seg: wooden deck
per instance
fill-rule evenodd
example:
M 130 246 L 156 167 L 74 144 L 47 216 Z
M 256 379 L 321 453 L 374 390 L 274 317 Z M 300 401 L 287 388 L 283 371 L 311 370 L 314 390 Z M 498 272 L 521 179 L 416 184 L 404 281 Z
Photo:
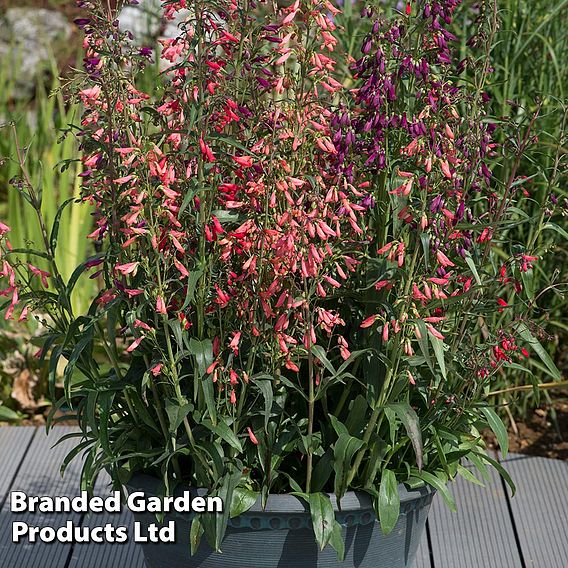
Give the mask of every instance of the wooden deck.
M 414 568 L 568 568 L 568 462 L 515 455 L 509 457 L 504 463 L 516 482 L 518 493 L 511 499 L 501 479 L 496 474 L 486 488 L 459 481 L 452 487 L 460 511 L 452 514 L 439 499 L 435 500 Z M 59 473 L 60 462 L 73 443 L 64 443 L 52 449 L 54 442 L 71 429 L 62 427 L 46 437 L 43 429 L 28 427 L 7 427 L 0 430 L 0 567 L 6 568 L 143 568 L 142 554 L 137 544 L 12 544 L 11 539 L 12 521 L 21 520 L 37 525 L 61 526 L 69 519 L 78 524 L 104 524 L 110 521 L 115 525 L 128 524 L 131 520 L 126 512 L 118 519 L 109 514 L 94 516 L 58 514 L 50 516 L 30 513 L 16 514 L 10 513 L 8 497 L 11 490 L 22 490 L 31 495 L 77 495 L 79 463 L 72 463 L 63 479 Z M 105 493 L 105 480 L 101 480 L 100 495 Z

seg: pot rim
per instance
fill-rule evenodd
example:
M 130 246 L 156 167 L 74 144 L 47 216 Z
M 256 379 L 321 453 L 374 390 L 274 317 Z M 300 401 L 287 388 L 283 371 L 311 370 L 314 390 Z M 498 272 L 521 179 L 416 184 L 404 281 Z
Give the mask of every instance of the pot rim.
M 304 500 L 290 493 L 284 494 L 269 494 L 265 508 L 263 508 L 260 496 L 252 507 L 242 514 L 253 513 L 271 513 L 290 514 L 305 513 L 309 510 Z M 343 512 L 373 509 L 373 503 L 370 495 L 363 491 L 348 491 L 341 500 L 339 507 L 334 493 L 326 493 L 330 498 L 334 512 Z M 125 485 L 129 492 L 136 491 L 142 491 L 148 496 L 156 496 L 161 483 L 159 479 L 143 473 L 135 473 Z M 434 494 L 436 490 L 428 484 L 412 490 L 402 483 L 398 487 L 401 504 L 424 499 Z M 189 486 L 178 486 L 174 492 L 174 496 L 182 495 L 183 491 L 189 491 L 195 496 L 206 496 L 209 490 L 202 488 L 196 489 Z

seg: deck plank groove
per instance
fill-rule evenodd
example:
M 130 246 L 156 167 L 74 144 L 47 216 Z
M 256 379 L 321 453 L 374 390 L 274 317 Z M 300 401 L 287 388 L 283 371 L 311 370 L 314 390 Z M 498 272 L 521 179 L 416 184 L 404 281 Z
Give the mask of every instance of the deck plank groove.
M 510 499 L 510 503 L 526 568 L 566 568 L 568 564 L 568 462 L 524 455 L 512 455 L 502 463 L 509 472 L 517 487 L 517 494 Z
M 438 495 L 434 500 L 428 522 L 429 541 L 425 532 L 413 568 L 565 568 L 568 564 L 568 462 L 525 456 L 513 455 L 503 462 L 517 485 L 518 494 L 510 500 L 500 478 L 493 471 L 490 484 L 484 489 L 460 479 L 450 487 L 457 501 L 458 514 L 451 513 Z M 9 511 L 9 491 L 19 489 L 31 495 L 78 495 L 80 468 L 79 460 L 71 462 L 64 479 L 59 474 L 59 466 L 64 456 L 73 445 L 72 439 L 52 449 L 55 440 L 74 429 L 60 426 L 47 439 L 42 430 L 29 427 L 0 427 L 0 484 L 0 504 L 4 500 L 0 515 L 0 567 L 8 568 L 145 568 L 140 547 L 131 541 L 125 544 L 12 544 L 11 539 L 11 522 L 22 520 L 35 525 L 58 527 L 70 519 L 75 525 L 92 526 L 110 522 L 114 525 L 133 525 L 130 512 L 84 516 L 77 514 L 39 514 L 35 513 L 13 514 Z M 97 485 L 99 496 L 108 494 L 108 477 L 104 474 Z
M 33 438 L 11 489 L 24 491 L 29 495 L 63 495 L 76 496 L 79 483 L 80 464 L 76 462 L 70 465 L 63 479 L 59 473 L 61 461 L 69 450 L 73 447 L 73 440 L 68 440 L 53 448 L 53 444 L 63 435 L 73 431 L 73 428 L 62 427 L 53 432 L 47 437 L 40 433 Z M 58 542 L 48 543 L 12 543 L 12 522 L 22 521 L 34 526 L 49 526 L 56 528 L 63 526 L 68 519 L 78 525 L 81 515 L 71 514 L 11 513 L 9 499 L 7 499 L 0 513 L 0 556 L 3 568 L 64 568 L 70 551 L 70 545 Z
M 469 483 L 460 477 L 449 487 L 456 501 L 458 513 L 452 513 L 438 494 L 435 498 L 429 520 L 435 568 L 477 568 L 493 566 L 501 568 L 520 568 L 522 564 L 515 540 L 506 498 L 500 479 L 496 473 L 491 471 L 491 480 L 485 488 Z
M 83 544 L 75 544 L 70 562 L 67 568 L 105 568 L 144 568 L 144 561 L 141 547 L 130 540 L 125 543 L 115 544 L 109 543 L 99 544 L 95 543 Z M 84 519 L 83 526 L 104 526 L 107 522 L 115 526 L 127 526 L 130 534 L 132 534 L 133 518 L 131 513 L 123 508 L 121 513 L 90 514 Z M 103 497 L 111 493 L 108 487 L 110 481 L 109 476 L 105 473 L 98 478 L 96 489 L 97 494 Z
M 5 459 L 0 459 L 0 504 L 3 504 L 9 490 L 21 466 L 23 460 L 28 449 L 29 444 L 36 433 L 36 428 L 10 428 L 0 428 L 0 455 Z

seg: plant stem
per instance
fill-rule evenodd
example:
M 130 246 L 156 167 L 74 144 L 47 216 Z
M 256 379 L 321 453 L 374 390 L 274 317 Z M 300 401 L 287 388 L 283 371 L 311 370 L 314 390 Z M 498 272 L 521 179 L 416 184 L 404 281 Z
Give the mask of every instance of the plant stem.
M 558 388 L 563 388 L 568 386 L 568 380 L 566 381 L 554 382 L 546 383 L 542 383 L 535 385 L 521 385 L 498 390 L 490 392 L 485 395 L 486 398 L 497 395 L 507 393 L 521 391 L 528 391 L 533 390 L 536 386 L 536 388 L 544 390 L 548 390 Z

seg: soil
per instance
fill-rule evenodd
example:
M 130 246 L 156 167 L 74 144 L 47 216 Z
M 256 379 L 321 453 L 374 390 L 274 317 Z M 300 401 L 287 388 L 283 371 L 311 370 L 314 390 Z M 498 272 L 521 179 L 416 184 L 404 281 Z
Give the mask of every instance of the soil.
M 562 393 L 561 397 L 555 399 L 551 408 L 539 408 L 524 422 L 519 422 L 515 424 L 517 432 L 509 426 L 509 451 L 513 453 L 524 454 L 568 461 L 568 393 Z M 493 433 L 487 433 L 486 438 L 489 446 L 495 448 L 497 445 Z

